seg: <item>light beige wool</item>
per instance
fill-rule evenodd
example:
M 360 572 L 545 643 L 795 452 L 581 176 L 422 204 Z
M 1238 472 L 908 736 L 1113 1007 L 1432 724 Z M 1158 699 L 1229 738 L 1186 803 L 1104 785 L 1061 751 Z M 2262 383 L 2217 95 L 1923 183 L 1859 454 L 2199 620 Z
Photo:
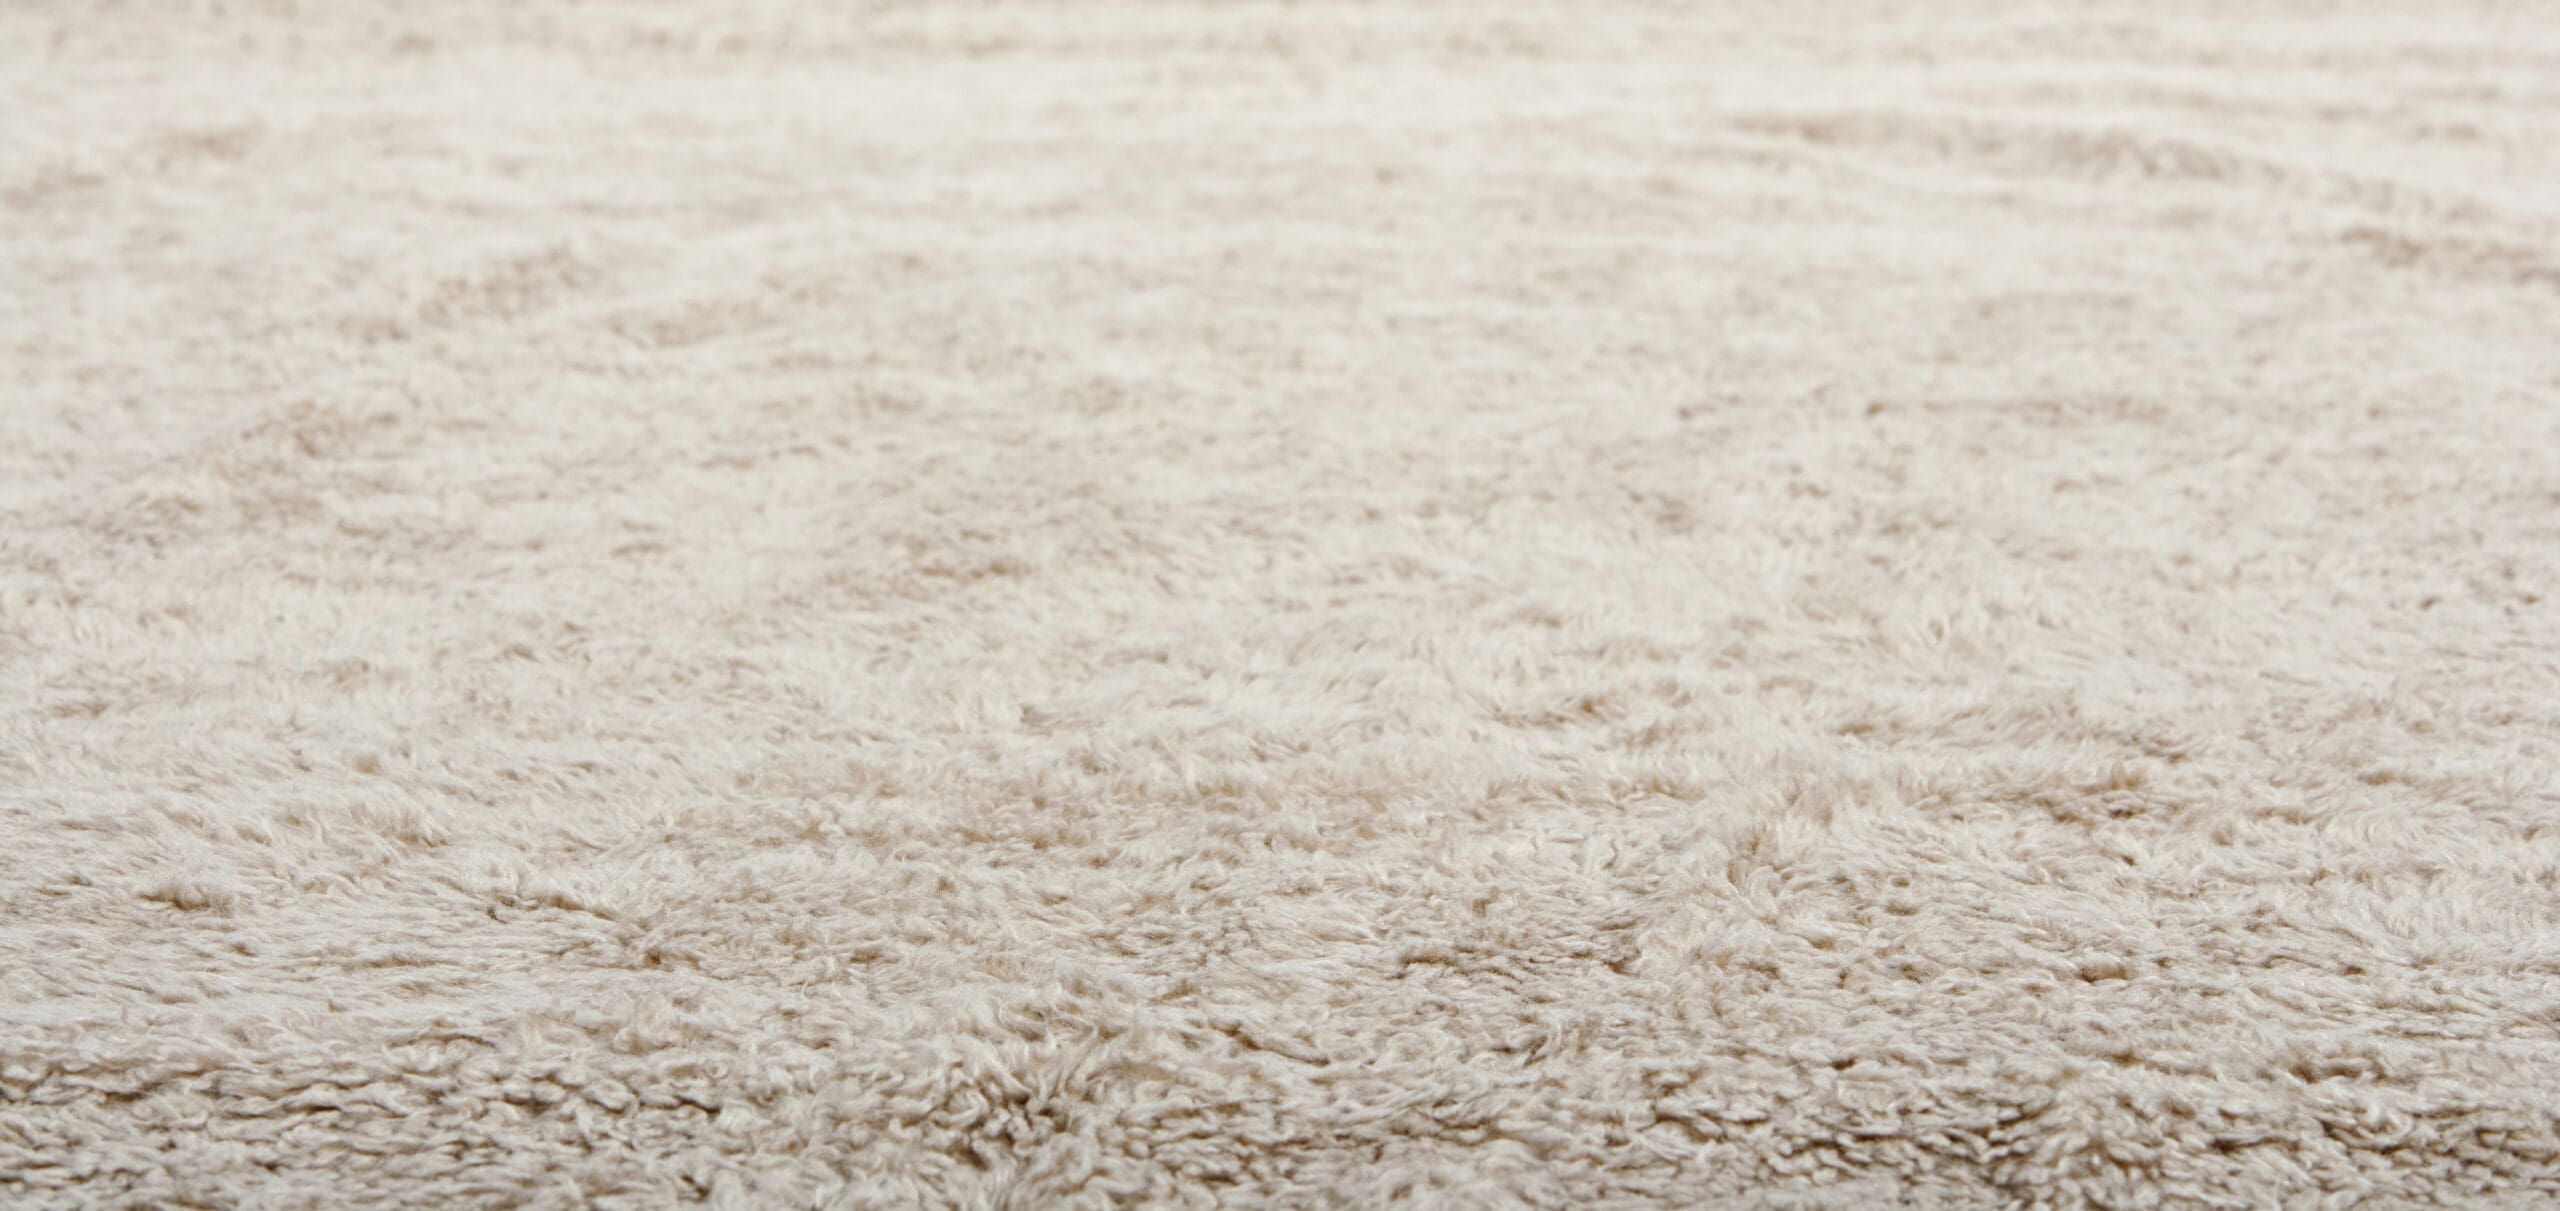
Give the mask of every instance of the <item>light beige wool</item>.
M 15 1207 L 2019 1207 L 2548 1207 L 2560 1198 L 2560 24 L 2542 4 L 1529 4 L 127 3 L 18 0 L 0 27 L 0 1205 Z

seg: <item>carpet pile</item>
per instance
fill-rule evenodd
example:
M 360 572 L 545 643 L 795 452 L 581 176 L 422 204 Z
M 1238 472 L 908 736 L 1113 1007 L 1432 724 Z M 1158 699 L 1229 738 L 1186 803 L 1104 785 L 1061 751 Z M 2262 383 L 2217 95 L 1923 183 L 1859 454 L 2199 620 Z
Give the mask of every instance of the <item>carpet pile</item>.
M 2560 29 L 2538 5 L 2301 3 L 1270 4 L 345 3 L 25 0 L 0 15 L 0 1203 L 15 1207 L 2252 1207 L 2551 1206 L 2560 1178 Z

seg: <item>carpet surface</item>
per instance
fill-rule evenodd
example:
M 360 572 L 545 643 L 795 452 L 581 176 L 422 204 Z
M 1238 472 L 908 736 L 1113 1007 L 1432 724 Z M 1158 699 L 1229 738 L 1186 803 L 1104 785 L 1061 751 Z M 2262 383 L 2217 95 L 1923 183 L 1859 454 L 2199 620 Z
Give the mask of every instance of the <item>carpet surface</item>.
M 21 3 L 0 22 L 0 1203 L 12 1207 L 1492 1207 L 2553 1206 L 2560 1176 L 2560 28 L 2541 5 L 1628 4 Z

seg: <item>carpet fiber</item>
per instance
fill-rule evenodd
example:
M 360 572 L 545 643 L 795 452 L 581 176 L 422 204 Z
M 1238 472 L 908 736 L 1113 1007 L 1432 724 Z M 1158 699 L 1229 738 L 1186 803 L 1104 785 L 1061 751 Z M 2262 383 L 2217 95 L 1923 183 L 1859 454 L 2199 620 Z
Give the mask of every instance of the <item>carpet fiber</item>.
M 0 1202 L 13 1207 L 1105 1207 L 2551 1206 L 2560 1176 L 2560 31 L 2535 4 L 1438 4 L 23 3 L 0 23 Z

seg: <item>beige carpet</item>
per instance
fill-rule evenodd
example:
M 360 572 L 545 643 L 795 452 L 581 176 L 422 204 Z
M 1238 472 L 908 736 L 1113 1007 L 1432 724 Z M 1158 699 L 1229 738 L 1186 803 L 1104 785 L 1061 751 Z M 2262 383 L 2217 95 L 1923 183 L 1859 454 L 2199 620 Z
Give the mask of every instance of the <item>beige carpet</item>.
M 21 0 L 0 24 L 0 1205 L 15 1207 L 2253 1207 L 2550 1206 L 2560 1198 L 2560 26 L 2543 5 L 1866 5 L 339 3 Z

